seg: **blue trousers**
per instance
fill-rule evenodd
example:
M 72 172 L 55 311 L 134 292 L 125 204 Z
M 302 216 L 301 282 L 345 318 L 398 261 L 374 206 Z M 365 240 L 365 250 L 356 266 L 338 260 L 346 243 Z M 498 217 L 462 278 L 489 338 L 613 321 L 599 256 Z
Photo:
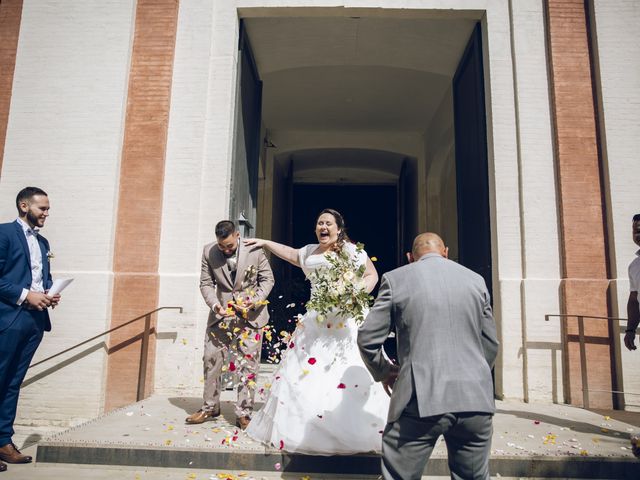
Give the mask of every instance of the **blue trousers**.
M 32 359 L 43 337 L 45 322 L 45 313 L 35 310 L 22 309 L 10 327 L 0 333 L 0 447 L 11 442 L 14 433 L 13 424 L 15 419 L 20 388 Z

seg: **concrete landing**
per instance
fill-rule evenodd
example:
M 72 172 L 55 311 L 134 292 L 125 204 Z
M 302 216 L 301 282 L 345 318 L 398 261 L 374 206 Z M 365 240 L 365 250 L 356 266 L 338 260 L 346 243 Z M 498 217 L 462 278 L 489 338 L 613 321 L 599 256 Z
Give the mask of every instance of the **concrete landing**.
M 291 454 L 258 444 L 233 426 L 234 419 L 230 392 L 224 392 L 223 397 L 222 417 L 198 426 L 184 425 L 184 418 L 199 408 L 200 400 L 195 398 L 174 398 L 155 396 L 46 439 L 37 444 L 36 468 L 47 463 L 197 469 L 262 472 L 266 475 L 309 474 L 315 479 L 320 474 L 347 478 L 346 475 L 375 476 L 379 473 L 379 458 L 372 454 L 326 457 Z M 629 447 L 629 436 L 637 427 L 601 414 L 562 405 L 497 401 L 498 412 L 495 417 L 491 464 L 492 475 L 505 477 L 572 478 L 640 478 L 640 463 L 632 454 Z M 445 444 L 440 441 L 424 474 L 432 476 L 448 476 Z

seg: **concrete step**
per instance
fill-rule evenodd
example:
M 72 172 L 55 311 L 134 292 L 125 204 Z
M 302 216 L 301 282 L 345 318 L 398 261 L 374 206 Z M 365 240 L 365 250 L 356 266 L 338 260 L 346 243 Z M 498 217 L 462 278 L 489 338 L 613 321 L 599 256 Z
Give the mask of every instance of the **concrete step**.
M 368 454 L 328 457 L 290 454 L 258 444 L 233 426 L 232 392 L 225 392 L 223 396 L 222 417 L 198 426 L 184 425 L 184 418 L 199 408 L 200 399 L 155 396 L 49 438 L 38 443 L 36 458 L 38 467 L 49 464 L 105 465 L 121 467 L 139 467 L 244 471 L 259 472 L 263 475 L 294 475 L 286 478 L 300 478 L 306 474 L 315 480 L 320 476 L 345 478 L 349 475 L 359 475 L 363 478 L 376 478 L 380 471 L 378 456 Z M 498 402 L 498 412 L 495 417 L 491 464 L 491 475 L 520 478 L 640 478 L 640 463 L 629 450 L 629 434 L 637 429 L 633 425 L 581 409 L 560 405 L 535 405 L 516 402 Z M 424 474 L 430 476 L 448 476 L 445 444 L 440 441 Z
M 81 465 L 30 464 L 10 466 L 10 471 L 1 475 L 9 480 L 278 480 L 282 479 L 289 480 L 378 480 L 380 476 L 344 475 L 304 475 L 289 473 L 274 473 L 250 471 L 185 469 L 150 467 L 135 468 L 104 465 L 91 466 Z M 449 476 L 423 476 L 421 480 L 448 480 Z M 493 477 L 502 480 L 523 480 L 523 477 Z M 566 480 L 566 478 L 546 478 L 543 480 Z M 533 476 L 525 480 L 537 480 Z M 585 479 L 571 479 L 575 480 L 587 480 Z

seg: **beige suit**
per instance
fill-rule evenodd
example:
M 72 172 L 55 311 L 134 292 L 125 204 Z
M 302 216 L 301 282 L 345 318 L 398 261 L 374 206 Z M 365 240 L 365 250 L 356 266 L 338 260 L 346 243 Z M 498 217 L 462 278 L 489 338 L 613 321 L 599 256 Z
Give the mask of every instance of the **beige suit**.
M 232 318 L 215 315 L 212 308 L 218 303 L 225 309 L 228 303 L 242 297 L 254 304 L 266 300 L 274 284 L 274 277 L 268 261 L 262 249 L 240 245 L 237 252 L 237 267 L 234 275 L 227 265 L 227 260 L 215 242 L 205 245 L 203 252 L 200 283 L 200 290 L 205 301 L 211 310 L 208 319 L 204 350 L 204 381 L 203 410 L 210 411 L 218 409 L 220 402 L 220 378 L 223 367 L 227 362 L 238 378 L 238 399 L 235 410 L 237 416 L 250 416 L 253 409 L 255 391 L 254 386 L 259 367 L 262 341 L 261 328 L 267 324 L 269 316 L 266 304 L 257 306 L 247 312 L 246 319 L 241 316 Z

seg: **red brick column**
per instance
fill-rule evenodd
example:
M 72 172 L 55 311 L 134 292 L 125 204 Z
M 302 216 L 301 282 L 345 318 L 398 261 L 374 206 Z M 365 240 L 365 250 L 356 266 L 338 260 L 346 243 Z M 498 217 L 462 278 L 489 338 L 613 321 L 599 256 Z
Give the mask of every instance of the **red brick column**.
M 608 316 L 608 281 L 604 199 L 601 189 L 601 178 L 592 69 L 589 47 L 588 23 L 584 0 L 546 0 L 552 103 L 555 127 L 555 140 L 559 197 L 563 277 L 561 288 L 562 313 L 601 316 Z M 586 320 L 588 376 L 589 390 L 612 390 L 612 342 L 606 321 Z M 563 333 L 563 340 L 568 347 L 568 379 L 565 374 L 565 394 L 571 403 L 582 406 L 582 390 L 577 323 L 573 319 Z M 590 392 L 591 407 L 611 408 L 611 394 Z
M 2 167 L 6 137 L 12 90 L 20 26 L 23 0 L 2 0 L 0 3 L 0 171 Z
M 135 30 L 129 79 L 128 96 L 121 167 L 114 259 L 114 280 L 111 328 L 158 307 L 159 276 L 158 271 L 165 157 L 178 11 L 178 0 L 137 0 Z M 136 394 L 141 342 L 130 340 L 142 331 L 144 322 L 140 321 L 113 334 L 110 339 L 105 404 L 106 411 L 136 401 Z M 147 374 L 147 393 L 153 388 L 155 345 L 152 337 Z

